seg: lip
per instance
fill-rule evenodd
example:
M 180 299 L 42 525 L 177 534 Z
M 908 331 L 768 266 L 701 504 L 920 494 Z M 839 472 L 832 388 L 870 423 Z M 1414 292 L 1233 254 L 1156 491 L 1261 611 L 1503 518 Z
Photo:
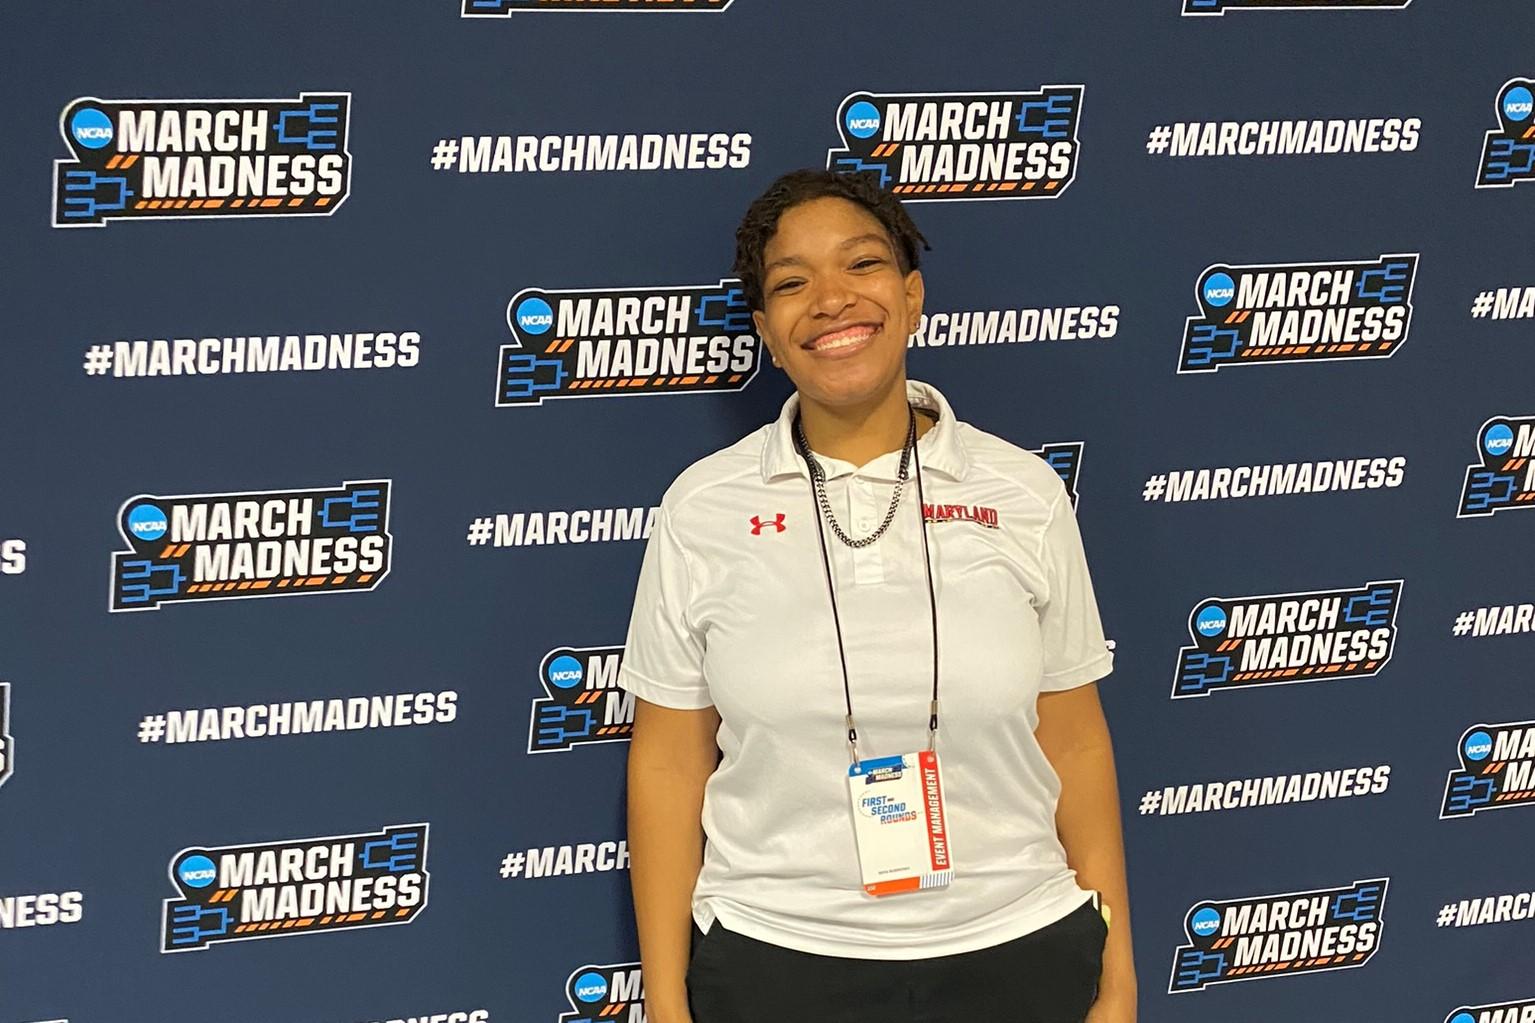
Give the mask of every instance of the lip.
M 863 351 L 878 337 L 882 330 L 882 324 L 870 321 L 854 321 L 831 326 L 801 344 L 801 348 L 817 357 L 832 359 L 849 357 Z M 868 332 L 862 339 L 832 348 L 818 348 L 818 344 L 829 336 L 866 328 Z

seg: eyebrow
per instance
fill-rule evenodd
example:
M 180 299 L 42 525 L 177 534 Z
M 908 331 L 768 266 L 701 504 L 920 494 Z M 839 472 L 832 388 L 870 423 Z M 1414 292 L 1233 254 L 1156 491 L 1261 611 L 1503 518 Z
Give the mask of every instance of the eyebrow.
M 874 232 L 868 232 L 847 239 L 839 245 L 839 249 L 848 249 L 867 242 L 875 242 L 883 246 L 888 251 L 893 251 L 893 247 L 888 239 L 884 235 Z M 799 257 L 787 256 L 766 264 L 763 269 L 764 274 L 778 267 L 793 265 L 802 265 L 805 261 Z

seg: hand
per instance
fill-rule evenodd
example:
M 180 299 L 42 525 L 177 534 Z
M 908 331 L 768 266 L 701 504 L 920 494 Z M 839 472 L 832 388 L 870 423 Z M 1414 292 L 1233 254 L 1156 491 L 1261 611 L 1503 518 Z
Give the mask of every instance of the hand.
M 1097 999 L 1085 1018 L 1084 1023 L 1136 1023 L 1137 1011 L 1135 993 L 1126 994 L 1104 993 Z

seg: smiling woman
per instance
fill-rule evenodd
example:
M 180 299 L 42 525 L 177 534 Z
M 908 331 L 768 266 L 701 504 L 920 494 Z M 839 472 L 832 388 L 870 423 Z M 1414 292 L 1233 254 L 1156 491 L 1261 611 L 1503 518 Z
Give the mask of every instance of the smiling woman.
M 738 230 L 736 263 L 759 336 L 797 389 L 776 421 L 686 469 L 664 495 L 642 568 L 619 684 L 638 698 L 629 761 L 629 849 L 649 1019 L 654 1023 L 730 1023 L 1016 1019 L 1040 1023 L 1134 1023 L 1136 996 L 1112 751 L 1094 685 L 1111 667 L 1070 501 L 1057 474 L 1037 456 L 958 420 L 940 392 L 906 377 L 906 342 L 923 317 L 922 238 L 899 202 L 867 177 L 801 170 L 778 179 L 750 207 Z

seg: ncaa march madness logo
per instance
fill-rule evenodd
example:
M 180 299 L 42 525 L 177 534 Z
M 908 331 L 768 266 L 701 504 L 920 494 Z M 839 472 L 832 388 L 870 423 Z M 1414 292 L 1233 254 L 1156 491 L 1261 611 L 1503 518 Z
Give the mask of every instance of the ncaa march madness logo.
M 462 0 L 461 17 L 508 17 L 516 11 L 611 11 L 616 10 L 632 12 L 665 13 L 707 11 L 724 11 L 734 0 Z
M 1406 337 L 1412 313 L 1411 296 L 1418 254 L 1385 255 L 1369 261 L 1278 264 L 1211 265 L 1200 274 L 1195 289 L 1201 313 L 1186 320 L 1178 373 L 1211 373 L 1226 366 L 1391 357 Z
M 1535 805 L 1535 720 L 1472 726 L 1462 734 L 1459 745 L 1460 767 L 1448 774 L 1440 819 L 1470 816 L 1482 810 Z
M 391 826 L 375 832 L 272 843 L 184 849 L 171 860 L 168 873 L 179 897 L 164 900 L 161 953 L 204 949 L 216 943 L 411 923 L 427 903 L 429 876 L 426 869 L 429 824 Z
M 61 129 L 72 157 L 54 162 L 53 227 L 103 226 L 107 220 L 189 218 L 220 216 L 329 216 L 348 196 L 351 164 L 348 150 L 350 93 L 302 93 L 297 99 L 249 100 L 101 100 L 89 97 L 74 100 L 61 112 Z
M 632 962 L 613 965 L 587 965 L 574 970 L 567 981 L 566 997 L 574 1011 L 560 1014 L 557 1023 L 645 1023 L 644 996 L 641 964 Z
M 124 502 L 119 511 L 119 530 L 129 549 L 112 554 L 110 611 L 154 610 L 163 603 L 373 590 L 389 572 L 392 540 L 388 531 L 390 480 L 348 482 L 337 488 L 164 496 L 141 495 Z
M 1360 10 L 1365 9 L 1405 9 L 1413 0 L 1184 0 L 1182 15 L 1222 15 L 1228 10 L 1300 10 L 1333 9 Z
M 1238 598 L 1210 598 L 1197 605 L 1190 614 L 1189 631 L 1195 645 L 1180 648 L 1171 698 L 1203 697 L 1218 689 L 1288 684 L 1340 677 L 1358 678 L 1376 675 L 1390 661 L 1397 632 L 1395 621 L 1403 580 L 1371 582 L 1357 588 L 1262 595 Z
M 529 754 L 569 750 L 577 745 L 626 741 L 632 737 L 635 703 L 633 695 L 618 688 L 617 680 L 624 649 L 620 647 L 558 648 L 545 653 L 539 668 L 539 679 L 547 696 L 533 699 L 529 728 Z
M 875 172 L 884 188 L 910 201 L 1055 198 L 1063 194 L 1075 176 L 1079 151 L 1078 128 L 1084 85 L 1048 85 L 1031 92 L 889 94 L 853 93 L 842 100 L 837 117 L 844 148 L 828 149 L 827 168 L 839 172 Z
M 1510 79 L 1499 91 L 1496 104 L 1500 125 L 1486 133 L 1476 184 L 1476 188 L 1495 188 L 1512 187 L 1515 183 L 1535 179 L 1535 79 Z
M 1383 928 L 1382 914 L 1389 878 L 1359 881 L 1348 886 L 1195 904 L 1184 919 L 1188 943 L 1176 948 L 1168 992 L 1172 994 L 1200 990 L 1212 984 L 1361 967 L 1367 964 L 1378 948 Z
M 1535 417 L 1528 416 L 1519 418 L 1503 416 L 1486 420 L 1477 435 L 1482 462 L 1467 467 L 1457 518 L 1487 515 L 1516 508 L 1535 509 Z
M 507 321 L 515 341 L 501 347 L 495 402 L 496 406 L 537 405 L 546 399 L 740 391 L 752 381 L 760 365 L 760 347 L 739 280 L 723 279 L 718 285 L 570 290 L 523 289 L 508 302 Z
M 10 716 L 10 683 L 0 681 L 0 787 L 12 776 L 14 766 L 14 742 L 9 732 Z

